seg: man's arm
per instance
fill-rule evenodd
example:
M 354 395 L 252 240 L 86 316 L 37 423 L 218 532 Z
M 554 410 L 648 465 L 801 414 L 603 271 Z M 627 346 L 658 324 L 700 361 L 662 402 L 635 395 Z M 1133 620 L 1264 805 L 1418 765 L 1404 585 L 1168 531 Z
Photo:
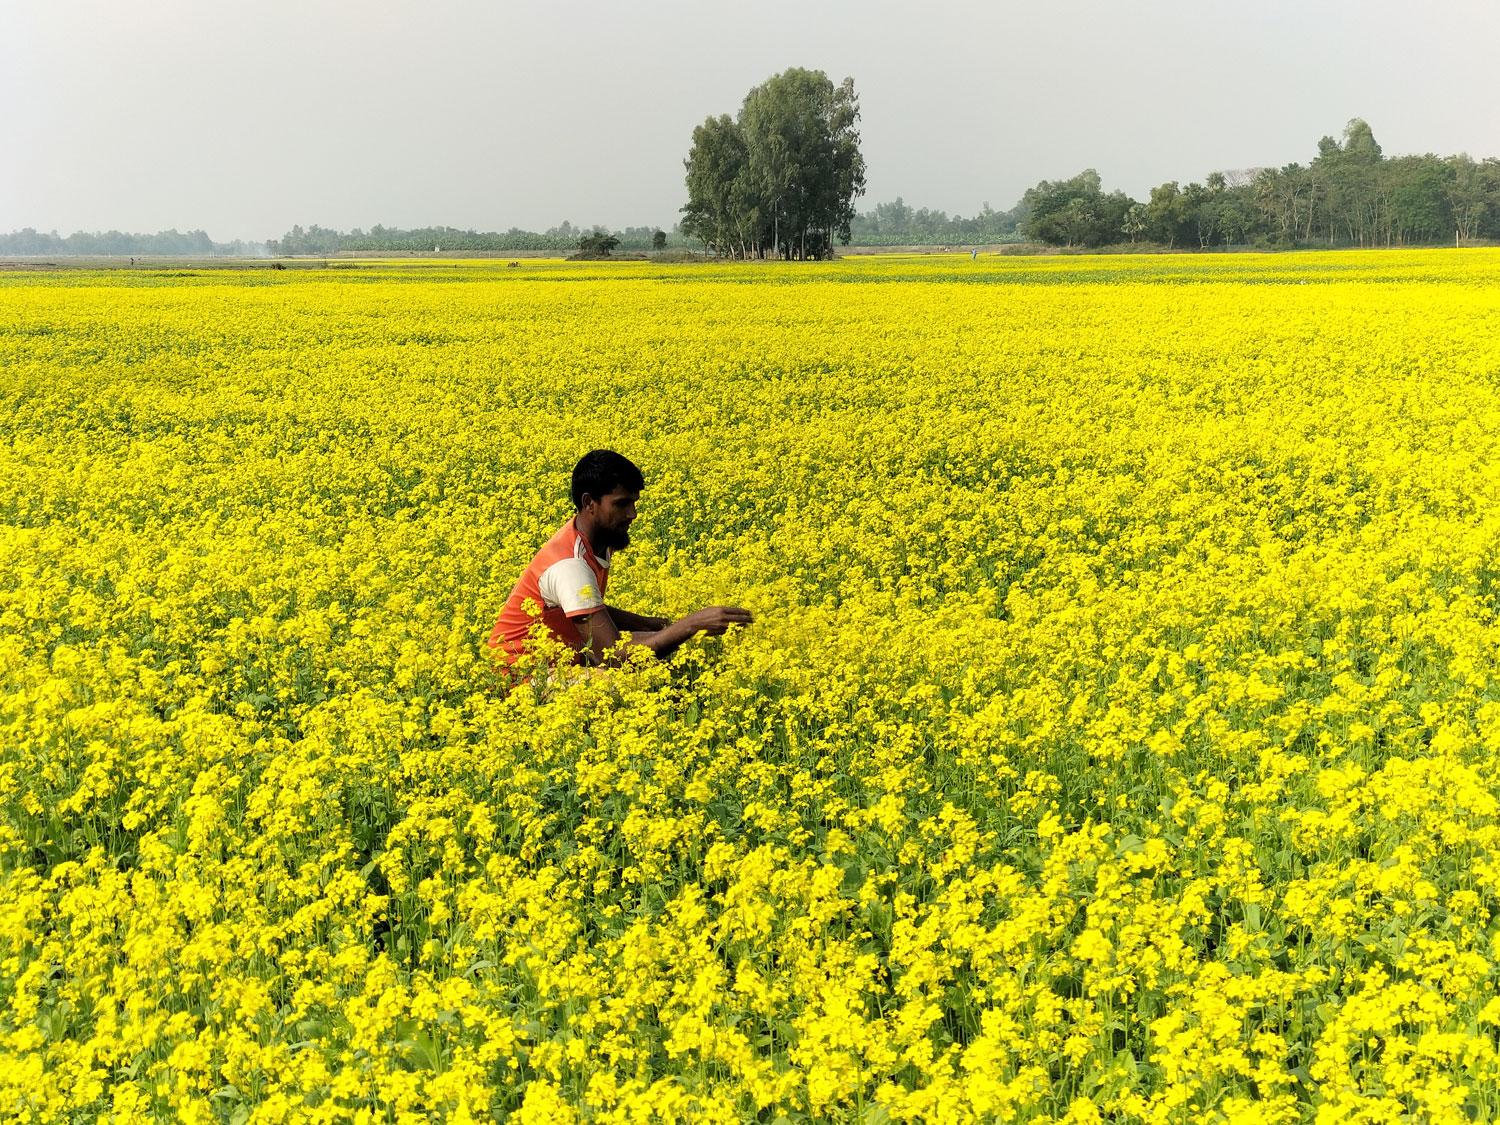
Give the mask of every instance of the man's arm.
M 671 624 L 671 617 L 645 616 L 621 609 L 607 604 L 605 608 L 609 613 L 618 629 L 622 631 L 641 632 L 655 632 Z
M 619 632 L 607 607 L 602 606 L 592 612 L 570 618 L 581 636 L 581 644 L 578 651 L 580 662 L 592 666 L 598 666 L 604 663 L 604 653 L 619 640 Z
M 749 611 L 736 607 L 715 606 L 704 608 L 656 630 L 631 633 L 631 643 L 643 646 L 659 658 L 667 657 L 686 640 L 700 632 L 715 636 L 724 634 L 732 625 L 748 625 L 754 620 Z M 597 665 L 607 662 L 604 654 L 620 640 L 620 631 L 607 606 L 588 615 L 573 618 L 583 640 L 580 653 L 586 662 Z

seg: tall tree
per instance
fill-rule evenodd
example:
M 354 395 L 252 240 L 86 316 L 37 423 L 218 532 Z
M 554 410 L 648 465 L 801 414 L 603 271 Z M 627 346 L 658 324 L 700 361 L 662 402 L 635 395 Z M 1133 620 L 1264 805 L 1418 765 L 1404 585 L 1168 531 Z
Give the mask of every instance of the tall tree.
M 1341 233 L 1351 243 L 1366 247 L 1374 242 L 1378 224 L 1382 152 L 1369 126 L 1363 119 L 1355 118 L 1348 122 L 1344 131 L 1342 144 L 1327 135 L 1320 140 L 1318 157 L 1314 162 L 1315 178 L 1323 188 L 1321 199 L 1325 209 L 1324 217 L 1329 243 L 1334 245 Z
M 723 254 L 736 246 L 739 227 L 738 209 L 747 174 L 748 158 L 743 134 L 738 124 L 726 115 L 711 117 L 694 129 L 690 154 L 686 162 L 689 201 L 683 208 L 682 230 Z
M 1224 188 L 1222 174 L 1212 173 L 1207 184 L 1191 183 L 1184 189 L 1183 196 L 1199 247 L 1206 248 L 1218 241 L 1222 220 L 1221 196 Z
M 1311 212 L 1311 181 L 1307 171 L 1300 164 L 1290 163 L 1279 169 L 1270 168 L 1262 169 L 1253 182 L 1254 203 L 1262 226 L 1271 231 L 1275 241 L 1284 245 L 1294 245 L 1302 236 L 1303 224 Z
M 1452 171 L 1438 156 L 1427 154 L 1398 157 L 1385 161 L 1380 178 L 1380 238 L 1387 246 L 1444 240 L 1455 228 L 1447 190 Z
M 854 201 L 864 190 L 865 164 L 859 148 L 858 101 L 851 78 L 837 86 L 822 72 L 793 67 L 749 91 L 735 120 L 712 117 L 694 132 L 692 149 L 686 161 L 688 202 L 684 207 L 684 227 L 723 253 L 763 254 L 768 250 L 782 257 L 821 254 L 836 237 L 847 243 L 855 216 Z
M 1172 248 L 1185 243 L 1194 236 L 1195 229 L 1186 199 L 1175 180 L 1153 187 L 1146 205 L 1147 230 L 1149 237 Z
M 1484 166 L 1475 161 L 1465 152 L 1448 160 L 1449 172 L 1445 192 L 1455 230 L 1455 238 L 1465 240 L 1475 238 L 1491 202 L 1490 193 L 1486 191 L 1486 178 Z M 1493 202 L 1500 206 L 1500 195 Z

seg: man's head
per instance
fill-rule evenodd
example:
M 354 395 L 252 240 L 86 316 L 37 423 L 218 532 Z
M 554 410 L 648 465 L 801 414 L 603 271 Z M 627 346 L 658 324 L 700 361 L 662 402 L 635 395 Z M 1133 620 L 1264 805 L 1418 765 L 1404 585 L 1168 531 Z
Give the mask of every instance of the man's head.
M 628 530 L 636 515 L 636 502 L 644 486 L 644 478 L 639 468 L 627 458 L 611 450 L 592 450 L 577 463 L 572 474 L 571 495 L 579 516 L 583 517 L 588 527 L 590 542 L 596 550 L 619 550 L 629 545 Z

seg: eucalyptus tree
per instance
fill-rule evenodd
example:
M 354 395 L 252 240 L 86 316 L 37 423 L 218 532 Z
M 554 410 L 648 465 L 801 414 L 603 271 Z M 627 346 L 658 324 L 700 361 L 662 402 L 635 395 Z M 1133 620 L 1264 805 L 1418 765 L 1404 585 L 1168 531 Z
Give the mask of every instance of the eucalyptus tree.
M 1263 168 L 1253 182 L 1254 203 L 1263 229 L 1270 232 L 1275 241 L 1283 245 L 1295 245 L 1303 236 L 1304 224 L 1311 221 L 1313 192 L 1309 171 L 1298 163 L 1290 163 L 1280 168 Z
M 793 67 L 750 90 L 736 119 L 710 118 L 694 131 L 692 147 L 686 162 L 688 197 L 682 227 L 723 253 L 808 257 L 809 247 L 819 253 L 837 237 L 847 244 L 855 215 L 854 200 L 865 191 L 865 163 L 859 148 L 859 106 L 851 78 L 836 86 L 823 72 Z
M 748 177 L 748 156 L 742 132 L 738 124 L 727 115 L 711 117 L 694 129 L 690 154 L 686 162 L 689 202 L 682 209 L 684 216 L 681 225 L 684 232 L 698 238 L 719 253 L 730 253 L 737 243 L 739 201 L 743 197 Z
M 1372 245 L 1376 236 L 1379 200 L 1382 151 L 1370 127 L 1363 119 L 1355 118 L 1348 122 L 1344 131 L 1342 144 L 1328 135 L 1319 141 L 1319 155 L 1313 162 L 1314 180 L 1323 189 L 1319 194 L 1329 245 L 1336 244 L 1341 226 L 1348 241 L 1361 246 Z
M 1403 156 L 1384 161 L 1379 181 L 1379 200 L 1380 237 L 1387 246 L 1444 241 L 1454 230 L 1454 218 L 1446 187 L 1453 174 L 1445 161 L 1433 154 Z
M 1477 238 L 1487 212 L 1493 209 L 1500 215 L 1500 165 L 1493 159 L 1479 163 L 1465 153 L 1452 157 L 1447 161 L 1449 172 L 1445 186 L 1445 194 L 1454 226 L 1455 239 L 1468 240 Z

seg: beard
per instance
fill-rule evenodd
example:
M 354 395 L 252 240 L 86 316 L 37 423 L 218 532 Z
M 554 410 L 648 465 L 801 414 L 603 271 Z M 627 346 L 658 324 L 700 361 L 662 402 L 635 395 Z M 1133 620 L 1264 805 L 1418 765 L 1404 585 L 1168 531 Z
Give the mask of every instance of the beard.
M 630 542 L 630 537 L 627 530 L 602 527 L 595 527 L 594 532 L 595 545 L 597 549 L 604 551 L 617 551 L 626 548 Z

